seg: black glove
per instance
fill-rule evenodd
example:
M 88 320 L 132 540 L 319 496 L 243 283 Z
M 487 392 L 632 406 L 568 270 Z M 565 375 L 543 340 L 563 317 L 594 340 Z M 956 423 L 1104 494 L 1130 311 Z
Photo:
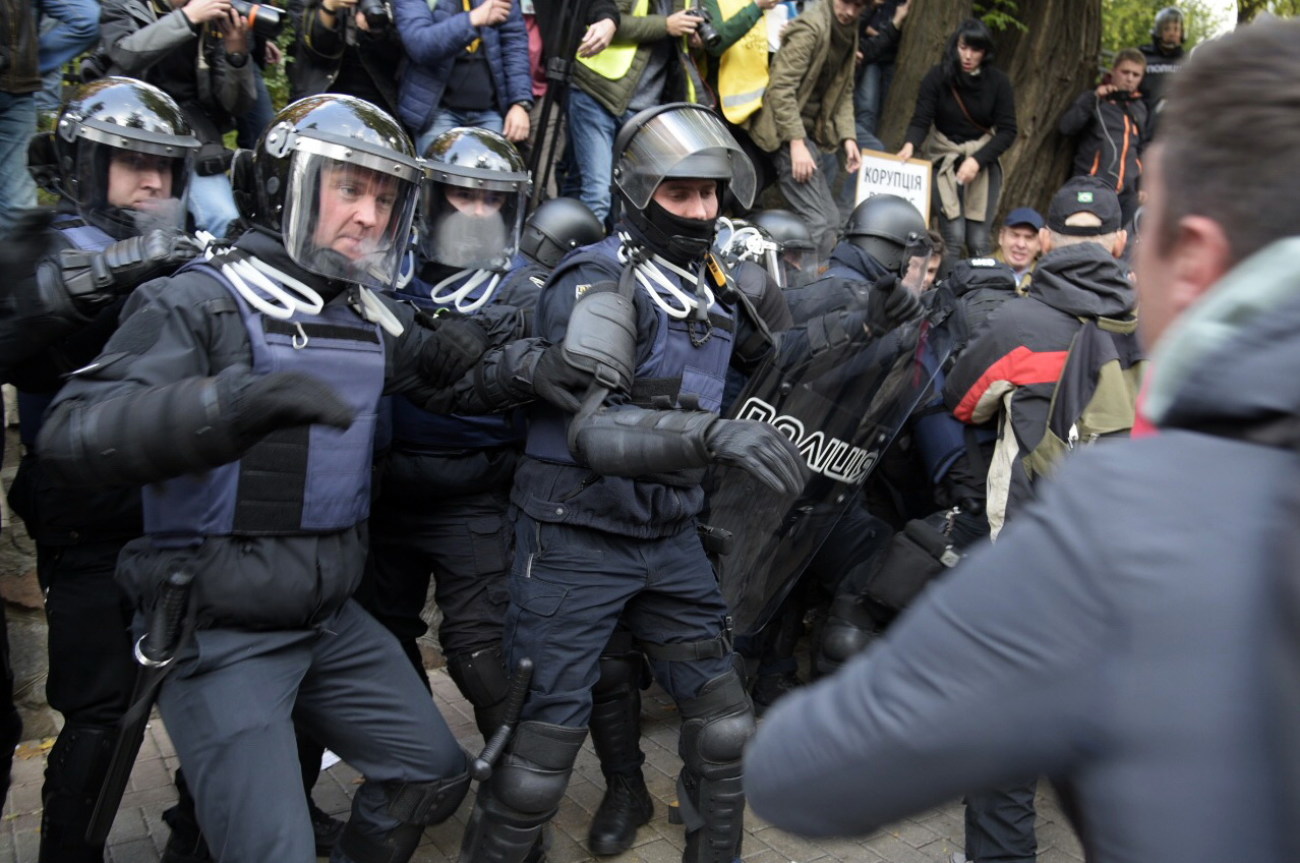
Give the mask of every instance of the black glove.
M 752 420 L 733 420 L 719 419 L 713 423 L 705 434 L 705 442 L 712 458 L 721 463 L 740 467 L 774 490 L 785 495 L 795 494 L 804 487 L 807 477 L 807 464 L 792 441 L 770 424 Z
M 580 408 L 582 399 L 588 390 L 593 377 L 590 373 L 574 366 L 565 359 L 561 345 L 551 345 L 543 351 L 534 368 L 532 378 L 532 389 L 539 398 L 568 413 L 577 413 Z
M 0 245 L 0 272 L 10 285 L 17 279 L 24 278 L 35 272 L 37 264 L 48 255 L 55 233 L 49 229 L 55 213 L 54 208 L 34 208 L 20 211 L 15 220 L 11 231 Z
M 433 337 L 426 343 L 421 365 L 425 377 L 438 388 L 449 386 L 466 374 L 478 361 L 491 345 L 488 335 L 482 326 L 470 317 L 462 316 L 445 316 L 433 318 Z
M 868 325 L 874 334 L 878 336 L 920 316 L 922 312 L 922 306 L 919 298 L 911 291 L 904 287 L 897 276 L 891 274 L 880 277 L 872 286 L 868 303 Z
M 265 375 L 254 375 L 246 367 L 224 370 L 218 377 L 218 396 L 223 414 L 242 447 L 250 447 L 271 432 L 300 425 L 321 424 L 346 430 L 354 419 L 354 410 L 341 399 L 332 387 L 316 378 L 299 372 L 275 372 Z
M 198 248 L 188 236 L 176 229 L 154 228 L 141 235 L 113 243 L 101 252 L 103 264 L 112 277 L 112 288 L 119 293 L 129 292 L 145 281 L 168 274 L 197 256 Z

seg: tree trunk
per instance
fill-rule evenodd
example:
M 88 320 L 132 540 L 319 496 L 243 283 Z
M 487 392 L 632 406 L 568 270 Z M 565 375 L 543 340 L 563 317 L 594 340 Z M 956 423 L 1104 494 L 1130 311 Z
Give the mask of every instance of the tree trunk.
M 1016 142 L 1002 158 L 1004 177 L 998 218 L 1016 206 L 1032 206 L 1044 212 L 1051 197 L 1068 176 L 1075 142 L 1060 135 L 1056 128 L 1059 117 L 1080 93 L 1094 86 L 1101 39 L 1101 0 L 1039 0 L 1020 4 L 1020 19 L 1028 29 L 995 33 L 995 65 L 1004 70 L 1013 82 L 1019 131 Z M 885 110 L 882 139 L 892 149 L 900 146 L 914 106 L 921 78 L 940 58 L 949 36 L 968 12 L 967 4 L 934 0 L 913 0 L 914 7 L 906 23 L 894 80 Z

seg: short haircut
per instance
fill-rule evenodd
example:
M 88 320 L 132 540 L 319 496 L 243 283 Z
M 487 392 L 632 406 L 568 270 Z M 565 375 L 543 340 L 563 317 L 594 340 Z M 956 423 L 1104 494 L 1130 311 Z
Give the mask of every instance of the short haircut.
M 946 243 L 941 233 L 935 230 L 931 229 L 927 231 L 927 236 L 931 246 L 931 254 L 936 257 L 942 257 L 946 254 L 947 248 Z
M 1131 62 L 1145 69 L 1147 64 L 1146 56 L 1139 49 L 1130 47 L 1123 49 L 1116 54 L 1112 68 L 1116 68 L 1123 62 Z
M 1161 116 L 1159 135 L 1165 209 L 1156 241 L 1160 250 L 1167 250 L 1177 238 L 1179 220 L 1193 214 L 1213 219 L 1225 231 L 1230 247 L 1230 263 L 1237 263 L 1276 240 L 1300 233 L 1300 122 L 1300 20 L 1251 24 L 1201 46 L 1170 81 L 1167 106 Z

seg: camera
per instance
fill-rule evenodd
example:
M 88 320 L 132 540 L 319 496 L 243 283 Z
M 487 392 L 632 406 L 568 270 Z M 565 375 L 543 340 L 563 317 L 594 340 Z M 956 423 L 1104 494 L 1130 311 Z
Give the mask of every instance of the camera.
M 266 39 L 275 39 L 284 27 L 284 13 L 276 7 L 249 2 L 249 0 L 231 0 L 231 5 L 239 14 L 247 19 L 248 25 L 253 31 L 256 36 Z
M 721 35 L 713 25 L 708 11 L 702 8 L 685 9 L 685 13 L 700 20 L 696 33 L 707 48 L 715 48 L 721 41 Z
M 364 15 L 370 28 L 374 30 L 380 30 L 388 27 L 391 21 L 387 5 L 383 0 L 359 0 L 356 9 Z
M 1109 99 L 1114 102 L 1130 102 L 1141 98 L 1135 91 L 1123 90 L 1116 90 L 1109 94 Z

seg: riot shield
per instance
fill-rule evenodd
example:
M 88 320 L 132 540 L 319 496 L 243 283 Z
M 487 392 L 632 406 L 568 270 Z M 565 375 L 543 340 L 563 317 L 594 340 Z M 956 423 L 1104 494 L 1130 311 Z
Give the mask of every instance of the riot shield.
M 753 635 L 765 625 L 797 581 L 915 407 L 930 389 L 934 373 L 951 350 L 944 328 L 935 329 L 924 319 L 898 328 L 877 339 L 848 339 L 828 344 L 809 334 L 818 322 L 786 332 L 775 354 L 754 374 L 728 413 L 728 417 L 764 421 L 777 427 L 795 442 L 810 468 L 810 480 L 796 496 L 778 496 L 740 468 L 718 465 L 710 470 L 708 523 L 713 530 L 731 532 L 730 550 L 714 558 L 722 592 L 730 606 L 736 635 Z

